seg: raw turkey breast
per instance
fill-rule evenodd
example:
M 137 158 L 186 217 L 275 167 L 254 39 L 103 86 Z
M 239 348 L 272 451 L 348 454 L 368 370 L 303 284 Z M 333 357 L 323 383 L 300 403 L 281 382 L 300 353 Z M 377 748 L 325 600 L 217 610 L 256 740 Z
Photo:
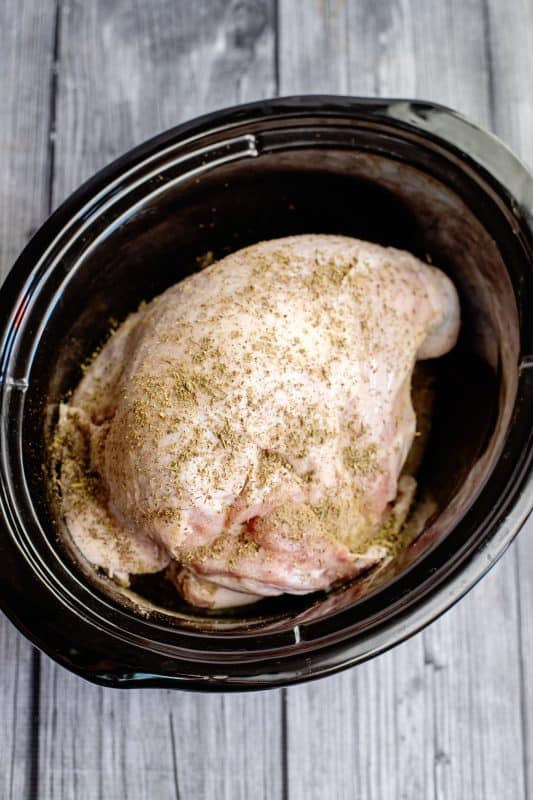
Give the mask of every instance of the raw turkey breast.
M 390 538 L 405 520 L 415 489 L 414 477 L 400 474 L 415 435 L 416 421 L 411 400 L 411 377 L 416 360 L 438 357 L 455 345 L 459 328 L 459 302 L 451 281 L 439 270 L 402 251 L 342 236 L 302 235 L 260 243 L 240 250 L 175 285 L 133 314 L 119 327 L 87 370 L 69 402 L 61 406 L 56 443 L 63 511 L 71 538 L 88 561 L 125 584 L 131 575 L 164 570 L 184 599 L 203 607 L 235 606 L 282 593 L 306 594 L 352 577 L 388 557 Z

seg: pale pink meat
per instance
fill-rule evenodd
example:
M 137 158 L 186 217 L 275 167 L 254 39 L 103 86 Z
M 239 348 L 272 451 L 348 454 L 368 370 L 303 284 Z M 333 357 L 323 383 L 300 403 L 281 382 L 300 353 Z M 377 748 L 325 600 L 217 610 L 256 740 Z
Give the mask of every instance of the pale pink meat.
M 126 582 L 129 574 L 156 572 L 169 565 L 168 573 L 183 597 L 195 605 L 217 607 L 244 604 L 272 594 L 311 592 L 350 578 L 387 556 L 385 532 L 394 512 L 400 474 L 415 434 L 416 422 L 409 391 L 415 359 L 439 357 L 455 345 L 459 328 L 459 305 L 454 286 L 443 273 L 405 252 L 341 236 L 303 235 L 265 242 L 241 250 L 177 284 L 127 319 L 87 370 L 69 403 L 61 407 L 59 429 L 63 509 L 71 537 L 89 562 Z M 406 514 L 416 483 L 403 477 L 403 507 Z

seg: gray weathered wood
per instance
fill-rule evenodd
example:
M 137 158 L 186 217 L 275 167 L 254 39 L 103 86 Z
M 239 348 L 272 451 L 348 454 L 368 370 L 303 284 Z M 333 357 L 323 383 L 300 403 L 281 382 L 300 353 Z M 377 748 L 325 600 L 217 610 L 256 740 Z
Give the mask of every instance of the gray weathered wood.
M 27 793 L 31 782 L 32 714 L 32 647 L 4 618 L 0 618 L 0 745 L 2 756 L 2 770 L 0 774 L 0 797 L 12 800 L 22 797 Z
M 58 202 L 84 178 L 128 148 L 163 129 L 214 108 L 274 93 L 274 30 L 273 3 L 172 2 L 143 3 L 70 0 L 61 4 L 55 146 L 54 203 Z M 267 695 L 203 697 L 154 690 L 125 692 L 106 690 L 84 683 L 44 658 L 41 689 L 39 797 L 48 800 L 64 798 L 112 800 L 166 798 L 281 798 L 281 693 Z
M 326 798 L 330 787 L 335 786 L 335 797 L 341 800 L 380 800 L 384 798 L 406 798 L 431 797 L 431 774 L 426 782 L 424 755 L 427 751 L 428 721 L 424 689 L 424 656 L 421 636 L 367 666 L 306 686 L 291 688 L 288 692 L 288 752 L 289 798 Z
M 525 754 L 521 716 L 524 687 L 522 673 L 527 672 L 527 650 L 521 650 L 519 600 L 516 582 L 516 554 L 514 550 L 463 603 L 422 634 L 388 654 L 341 677 L 288 691 L 288 769 L 290 798 L 323 798 L 334 784 L 339 798 L 474 798 L 525 798 L 524 769 Z M 309 0 L 296 6 L 288 0 L 281 0 L 281 47 L 280 84 L 284 94 L 312 90 L 429 98 L 456 108 L 485 125 L 497 124 L 511 116 L 521 134 L 533 108 L 531 96 L 511 99 L 500 84 L 506 79 L 513 85 L 507 57 L 492 58 L 488 13 L 481 0 L 418 3 L 414 1 L 319 3 Z M 519 63 L 533 44 L 533 27 L 522 26 L 522 37 L 515 37 L 515 61 Z M 521 584 L 522 605 L 531 608 L 530 570 L 526 566 Z M 504 4 L 493 2 L 501 18 L 497 30 L 504 28 Z M 499 106 L 505 93 L 507 108 Z M 501 126 L 503 136 L 511 128 Z
M 49 91 L 52 62 L 54 7 L 25 0 L 19 3 L 4 3 L 0 5 L 0 52 L 3 58 L 0 79 L 0 282 L 8 271 L 20 249 L 47 213 L 47 167 Z M 15 800 L 29 796 L 32 768 L 32 672 L 33 655 L 31 647 L 0 614 L 0 797 Z
M 40 681 L 31 648 L 4 619 L 0 619 L 0 797 L 42 799 L 147 798 L 330 798 L 376 800 L 420 799 L 523 800 L 533 795 L 533 520 L 515 546 L 470 596 L 426 631 L 382 657 L 351 672 L 284 692 L 284 709 L 279 692 L 249 696 L 198 696 L 152 690 L 121 692 L 92 687 L 42 657 Z M 450 105 L 493 129 L 533 164 L 533 1 L 517 0 L 511 6 L 502 0 L 300 0 L 197 0 L 193 4 L 162 0 L 58 0 L 57 88 L 52 77 L 55 8 L 52 2 L 6 0 L 0 8 L 0 275 L 4 273 L 25 240 L 46 214 L 50 199 L 55 205 L 83 179 L 124 150 L 160 130 L 210 109 L 279 92 L 334 92 L 425 97 Z M 55 164 L 52 188 L 46 181 L 51 163 Z M 53 148 L 49 149 L 48 130 L 53 130 Z
M 346 3 L 342 0 L 304 0 L 296 4 L 286 0 L 280 0 L 278 12 L 279 22 L 279 90 L 281 95 L 312 93 L 349 93 L 348 45 L 351 33 L 348 27 Z
M 158 132 L 198 115 L 220 107 L 272 95 L 275 91 L 274 0 L 255 0 L 246 3 L 223 0 L 203 0 L 192 3 L 178 3 L 168 0 L 154 2 L 117 0 L 86 3 L 81 0 L 65 0 L 61 6 L 60 55 L 57 104 L 57 154 L 54 181 L 54 197 L 57 203 L 88 176 L 121 153 Z
M 288 713 L 289 797 L 308 800 L 325 797 L 330 786 L 336 786 L 336 797 L 346 800 L 398 800 L 469 798 L 475 799 L 524 798 L 516 617 L 516 592 L 513 588 L 513 561 L 503 561 L 471 595 L 426 631 L 374 661 L 336 677 L 288 691 Z
M 529 0 L 522 0 L 513 7 L 513 14 L 506 14 L 504 6 L 496 0 L 489 0 L 487 10 L 489 43 L 492 57 L 495 104 L 495 130 L 524 160 L 529 166 L 533 168 L 533 95 L 531 91 L 531 77 L 533 73 L 533 3 Z M 519 593 L 519 614 L 518 621 L 521 639 L 520 667 L 523 683 L 522 725 L 523 729 L 526 797 L 533 797 L 533 516 L 519 537 L 516 547 L 516 568 L 515 577 Z
M 91 685 L 48 663 L 44 664 L 42 689 L 39 798 L 72 798 L 76 800 L 107 800 L 169 798 L 218 798 L 225 800 L 247 800 L 251 798 L 281 798 L 280 704 L 279 693 L 248 695 L 195 695 L 155 690 L 110 690 Z

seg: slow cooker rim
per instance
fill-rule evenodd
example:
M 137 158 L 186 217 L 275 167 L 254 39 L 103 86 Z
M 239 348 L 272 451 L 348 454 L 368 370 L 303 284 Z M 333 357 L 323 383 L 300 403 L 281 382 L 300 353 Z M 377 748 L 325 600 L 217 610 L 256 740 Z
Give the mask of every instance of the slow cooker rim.
M 7 298 L 6 309 L 9 305 L 10 296 L 18 294 L 16 290 L 24 276 L 27 260 L 32 261 L 32 249 L 38 252 L 41 246 L 41 239 L 56 226 L 62 215 L 72 217 L 72 207 L 76 205 L 76 201 L 89 196 L 93 186 L 99 183 L 103 185 L 108 181 L 107 176 L 114 173 L 119 175 L 123 165 L 130 164 L 143 152 L 148 152 L 153 148 L 157 148 L 159 142 L 166 142 L 170 138 L 175 137 L 195 129 L 200 130 L 214 120 L 221 122 L 225 119 L 225 115 L 234 118 L 245 113 L 252 112 L 252 119 L 254 110 L 275 109 L 285 108 L 288 100 L 290 106 L 293 102 L 302 113 L 316 113 L 316 109 L 313 103 L 322 102 L 326 99 L 327 103 L 335 105 L 338 98 L 330 96 L 314 96 L 305 98 L 303 105 L 300 98 L 282 98 L 276 101 L 263 101 L 209 114 L 159 135 L 131 151 L 98 173 L 66 200 L 58 210 L 49 219 L 31 241 L 17 262 L 9 278 L 6 286 L 2 287 L 2 297 Z M 405 102 L 420 109 L 436 109 L 441 113 L 450 114 L 464 122 L 463 118 L 456 114 L 433 104 L 409 101 L 401 101 L 395 100 L 394 103 Z M 376 107 L 387 107 L 388 101 L 384 100 L 365 101 L 361 99 L 352 99 L 357 105 L 372 109 Z M 434 615 L 441 613 L 473 585 L 471 582 L 462 592 Z M 342 98 L 342 103 L 335 109 L 340 113 L 350 98 Z M 506 547 L 518 530 L 514 530 L 505 543 Z M 433 617 L 418 624 L 417 629 L 431 621 Z M 420 602 L 426 607 L 428 598 L 427 596 Z M 398 639 L 394 638 L 386 647 L 397 643 Z M 529 483 L 531 483 L 531 464 L 529 464 Z M 489 136 L 476 128 L 475 130 L 483 136 Z M 6 390 L 5 380 L 1 389 Z M 328 113 L 328 109 L 322 109 L 322 113 Z M 415 631 L 409 631 L 403 638 L 409 635 Z M 5 342 L 2 355 L 5 355 Z M 322 669 L 320 675 L 328 670 Z M 499 147 L 505 147 L 499 143 L 496 143 Z M 298 676 L 297 680 L 302 680 L 302 676 Z M 501 555 L 502 550 L 495 557 Z M 483 570 L 479 577 L 487 570 Z M 397 617 L 393 622 L 397 624 Z M 410 123 L 411 128 L 415 123 Z M 239 118 L 239 122 L 245 121 Z M 518 528 L 523 520 L 521 519 Z M 523 512 L 521 516 L 525 518 Z

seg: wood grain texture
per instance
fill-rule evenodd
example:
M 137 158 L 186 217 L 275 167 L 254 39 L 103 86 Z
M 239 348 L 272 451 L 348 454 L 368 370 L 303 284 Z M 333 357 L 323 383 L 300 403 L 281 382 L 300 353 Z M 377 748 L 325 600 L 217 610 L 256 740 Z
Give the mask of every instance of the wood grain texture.
M 90 685 L 48 662 L 43 667 L 39 798 L 71 798 L 75 800 L 152 800 L 156 798 L 216 798 L 222 800 L 247 800 L 251 798 L 281 798 L 280 710 L 279 693 L 248 695 L 197 695 L 155 690 L 110 690 Z
M 494 570 L 466 599 L 430 628 L 384 656 L 347 673 L 281 693 L 235 696 L 201 696 L 152 690 L 114 691 L 91 686 L 45 659 L 34 659 L 31 648 L 4 619 L 0 619 L 0 799 L 76 800 L 162 798 L 256 798 L 368 800 L 533 800 L 533 524 L 531 520 L 517 543 Z M 5 0 L 0 9 L 0 277 L 47 211 L 91 173 L 128 148 L 160 130 L 217 107 L 279 93 L 316 92 L 413 96 L 449 104 L 494 130 L 533 164 L 533 0 L 517 0 L 511 7 L 502 0 L 232 0 L 196 0 L 191 4 L 166 0 L 55 0 Z
M 281 95 L 305 93 L 349 93 L 348 43 L 352 33 L 348 26 L 346 5 L 344 0 L 302 0 L 296 4 L 286 0 L 279 0 L 278 14 L 279 20 L 279 90 Z
M 60 56 L 57 102 L 57 154 L 54 181 L 54 198 L 58 202 L 85 178 L 121 153 L 158 132 L 198 115 L 224 106 L 272 95 L 275 88 L 274 0 L 254 0 L 248 3 L 223 0 L 199 0 L 193 3 L 178 3 L 168 0 L 147 3 L 142 0 L 99 0 L 89 3 L 79 0 L 65 0 L 61 5 Z
M 486 0 L 486 14 L 487 52 L 490 59 L 493 91 L 494 95 L 494 131 L 505 141 L 531 166 L 533 162 L 533 98 L 531 90 L 531 80 L 533 73 L 533 0 L 518 0 L 513 5 L 513 13 L 509 14 L 505 5 L 497 0 Z
M 432 710 L 426 707 L 424 656 L 422 638 L 418 637 L 407 644 L 367 665 L 322 681 L 288 690 L 288 782 L 290 798 L 327 798 L 330 787 L 335 786 L 335 797 L 341 800 L 367 800 L 432 797 L 432 773 L 425 774 L 424 754 L 428 751 L 428 714 Z
M 0 79 L 0 282 L 9 270 L 20 250 L 47 213 L 48 193 L 48 135 L 50 79 L 52 67 L 54 7 L 25 0 L 19 3 L 1 3 L 0 8 L 0 52 L 3 58 Z M 36 663 L 31 645 L 21 637 L 0 613 L 0 798 L 17 800 L 30 796 L 33 766 L 33 704 L 32 679 Z
M 488 49 L 491 56 L 495 102 L 494 129 L 532 169 L 533 165 L 533 94 L 531 90 L 531 78 L 533 74 L 533 1 L 521 0 L 513 7 L 513 14 L 509 15 L 503 5 L 496 0 L 488 0 L 486 10 L 487 18 Z M 526 797 L 533 798 L 533 516 L 520 535 L 516 545 L 515 579 L 518 586 L 519 610 L 518 620 L 521 642 L 520 665 L 523 684 L 522 725 L 524 764 L 524 778 Z
M 140 2 L 99 0 L 91 3 L 71 0 L 60 4 L 60 17 L 53 197 L 56 204 L 90 174 L 127 149 L 159 131 L 214 108 L 273 94 L 275 81 L 273 4 L 269 2 Z M 155 798 L 277 799 L 281 797 L 281 693 L 246 696 L 200 696 L 152 690 L 124 692 L 106 690 L 84 683 L 45 658 L 42 667 L 39 766 L 39 798 L 87 800 L 151 800 Z
M 323 798 L 331 785 L 335 785 L 337 797 L 363 800 L 447 798 L 525 798 L 523 763 L 524 753 L 520 718 L 521 702 L 520 671 L 513 561 L 509 556 L 460 604 L 423 633 L 372 662 L 334 678 L 288 690 L 288 767 L 290 798 Z
M 531 635 L 530 626 L 521 626 L 520 607 L 532 608 L 531 569 L 524 565 L 518 588 L 516 547 L 481 585 L 455 609 L 423 633 L 392 652 L 345 675 L 288 691 L 288 771 L 290 798 L 323 798 L 334 784 L 339 797 L 372 799 L 395 798 L 527 798 L 524 765 L 532 760 L 530 732 L 531 682 L 526 674 L 531 665 L 522 636 Z M 508 53 L 496 55 L 491 37 L 496 36 L 499 47 L 510 49 L 493 30 L 504 26 L 504 5 L 494 0 L 500 20 L 492 21 L 495 12 L 476 0 L 420 3 L 408 0 L 387 3 L 357 2 L 319 3 L 309 0 L 296 7 L 288 0 L 281 0 L 280 83 L 283 93 L 309 91 L 315 80 L 320 91 L 428 98 L 459 109 L 481 124 L 496 127 L 503 136 L 512 130 L 517 138 L 524 136 L 524 120 L 532 119 L 533 99 L 523 90 L 513 104 L 513 90 L 504 91 L 502 81 L 513 82 Z M 525 25 L 515 61 L 530 65 L 525 50 L 533 46 L 533 27 Z M 501 106 L 504 94 L 512 109 Z M 319 68 L 328 59 L 327 74 Z M 509 126 L 508 119 L 516 119 L 515 129 Z
M 412 97 L 437 101 L 468 114 L 477 122 L 488 125 L 491 105 L 489 94 L 490 75 L 485 37 L 486 17 L 481 0 L 449 0 L 418 3 L 414 0 L 392 0 L 376 3 L 371 0 L 304 0 L 296 5 L 289 0 L 280 0 L 280 90 L 283 95 L 304 92 L 348 93 L 353 95 Z

